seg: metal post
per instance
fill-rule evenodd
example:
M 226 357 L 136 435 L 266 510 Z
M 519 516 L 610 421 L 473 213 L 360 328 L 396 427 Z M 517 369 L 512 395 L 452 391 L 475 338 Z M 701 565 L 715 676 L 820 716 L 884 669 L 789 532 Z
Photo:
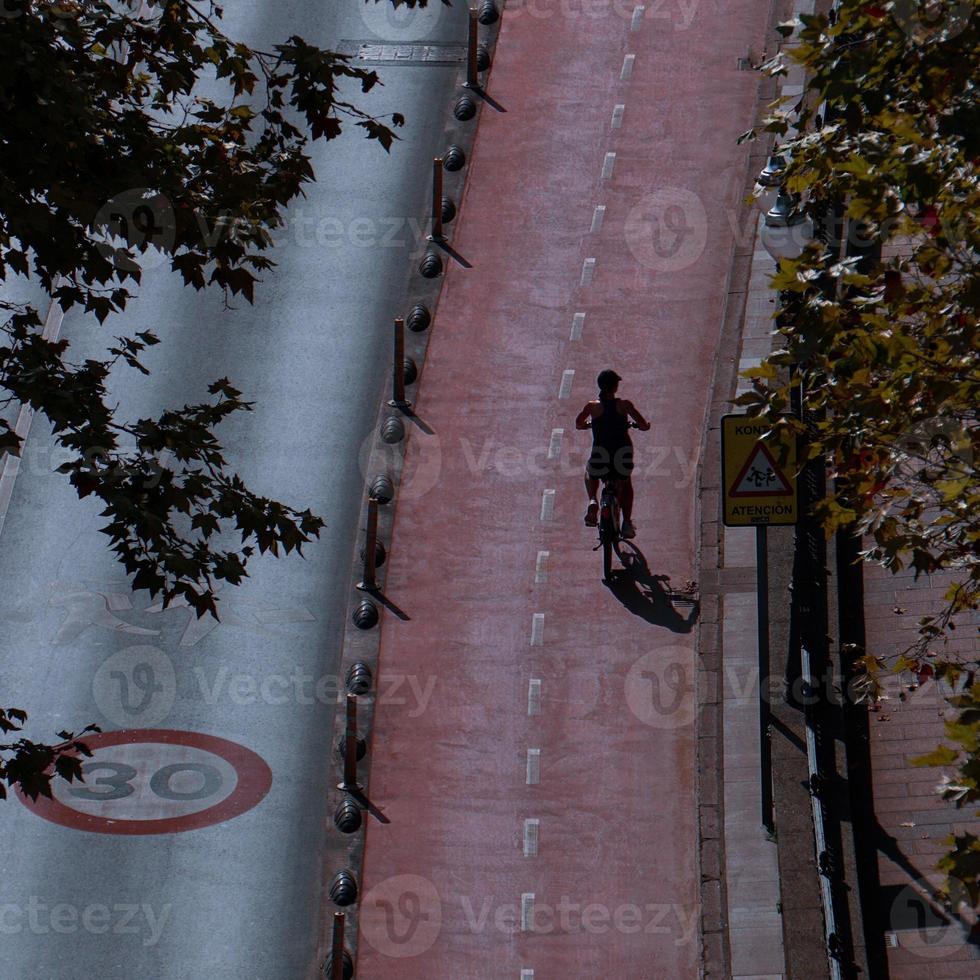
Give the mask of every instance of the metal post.
M 473 7 L 469 7 L 467 59 L 467 79 L 464 86 L 472 89 L 479 89 L 478 63 L 477 58 L 478 34 L 478 10 Z
M 391 407 L 408 408 L 412 404 L 405 398 L 405 376 L 404 318 L 395 318 L 394 322 L 393 363 L 392 375 L 393 387 L 393 396 L 389 403 Z
M 345 912 L 335 912 L 334 916 L 331 955 L 331 980 L 343 980 L 344 974 L 344 948 Z
M 363 564 L 363 576 L 361 581 L 357 583 L 356 588 L 361 591 L 374 592 L 378 590 L 376 578 L 377 538 L 378 522 L 378 501 L 374 498 L 368 498 L 368 513 Z
M 431 241 L 440 241 L 444 240 L 442 214 L 443 180 L 443 157 L 435 157 L 433 161 L 433 172 L 431 214 L 431 233 L 427 238 Z
M 344 768 L 343 781 L 338 788 L 347 792 L 359 792 L 360 788 L 357 783 L 357 723 L 356 719 L 357 705 L 357 697 L 348 693 L 346 704 L 346 722 Z
M 767 528 L 764 524 L 756 527 L 756 559 L 757 581 L 759 692 L 760 773 L 761 777 L 761 803 L 763 827 L 771 834 L 774 830 L 772 778 L 772 757 L 770 735 L 770 671 Z

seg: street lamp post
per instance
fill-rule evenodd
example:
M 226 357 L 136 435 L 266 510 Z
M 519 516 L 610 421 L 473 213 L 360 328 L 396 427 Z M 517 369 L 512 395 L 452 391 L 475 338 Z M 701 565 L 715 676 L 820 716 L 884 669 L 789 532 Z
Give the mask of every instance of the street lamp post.
M 830 957 L 832 976 L 841 977 L 843 965 L 853 963 L 853 948 L 839 868 L 844 858 L 839 818 L 836 812 L 838 792 L 833 703 L 830 696 L 832 673 L 829 642 L 828 557 L 826 538 L 812 508 L 826 493 L 826 465 L 821 458 L 806 462 L 798 475 L 800 519 L 796 532 L 791 584 L 790 647 L 785 670 L 786 700 L 805 712 L 808 747 L 812 748 L 811 792 L 814 798 L 815 831 L 819 820 L 823 852 L 818 856 L 822 866 L 825 917 L 829 945 L 839 944 L 842 950 Z M 811 242 L 821 240 L 831 253 L 840 248 L 832 211 L 813 220 L 801 210 L 793 196 L 780 184 L 774 203 L 765 214 L 760 238 L 768 253 L 776 260 L 799 258 Z M 790 375 L 799 381 L 791 390 L 791 409 L 809 430 L 815 421 L 806 405 L 807 365 L 790 365 Z M 784 317 L 786 295 L 779 293 L 777 318 Z M 808 654 L 809 670 L 803 671 L 804 648 Z M 824 290 L 829 287 L 818 281 L 815 285 Z
M 782 258 L 797 259 L 815 236 L 813 222 L 798 207 L 796 202 L 781 183 L 785 172 L 785 158 L 780 154 L 773 154 L 758 178 L 758 184 L 767 188 L 774 198 L 764 217 L 760 235 L 763 246 L 777 264 Z M 801 678 L 798 659 L 793 656 L 799 646 L 800 628 L 799 605 L 800 581 L 806 576 L 803 569 L 801 539 L 806 533 L 798 530 L 791 584 L 790 648 L 793 652 L 787 661 L 784 677 L 787 698 L 792 701 Z M 804 420 L 802 389 L 805 378 L 800 377 L 798 384 L 791 389 L 791 409 L 798 419 Z M 813 503 L 809 479 L 800 479 L 800 509 L 803 522 L 807 521 L 806 511 Z M 783 315 L 786 297 L 783 292 L 778 292 L 776 318 L 778 324 Z M 798 374 L 797 365 L 791 365 L 789 369 L 791 378 Z
M 760 524 L 756 529 L 757 602 L 758 635 L 760 762 L 762 781 L 762 805 L 763 825 L 772 833 L 773 823 L 770 676 L 768 552 L 767 528 Z M 784 156 L 773 154 L 757 180 L 759 184 L 776 197 L 764 215 L 761 236 L 763 245 L 774 260 L 798 257 L 813 238 L 813 225 L 809 218 L 797 209 L 796 203 L 781 184 L 786 165 Z M 781 292 L 778 298 L 777 319 L 783 306 L 783 296 Z M 796 622 L 795 600 L 791 609 L 791 624 Z M 793 589 L 798 562 L 794 561 Z

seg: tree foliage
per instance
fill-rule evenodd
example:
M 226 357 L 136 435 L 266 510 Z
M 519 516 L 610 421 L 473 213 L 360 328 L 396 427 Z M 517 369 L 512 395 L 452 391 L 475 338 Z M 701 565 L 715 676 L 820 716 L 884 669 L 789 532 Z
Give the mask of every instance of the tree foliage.
M 147 262 L 163 262 L 195 290 L 212 286 L 251 302 L 262 273 L 274 264 L 267 253 L 286 207 L 314 177 L 308 151 L 311 141 L 334 139 L 351 126 L 390 151 L 403 117 L 371 115 L 357 101 L 380 84 L 377 74 L 293 35 L 266 51 L 251 47 L 222 30 L 222 8 L 211 0 L 2 0 L 0 24 L 0 408 L 20 402 L 46 418 L 69 459 L 60 469 L 81 497 L 93 496 L 102 502 L 102 530 L 134 586 L 162 596 L 164 606 L 183 598 L 199 615 L 218 615 L 218 583 L 241 583 L 254 552 L 298 553 L 324 526 L 320 517 L 253 492 L 229 466 L 214 430 L 224 418 L 253 407 L 226 377 L 214 381 L 197 404 L 177 406 L 156 417 L 122 418 L 107 393 L 111 370 L 121 367 L 147 373 L 140 356 L 160 339 L 149 329 L 107 340 L 105 358 L 76 361 L 67 341 L 44 336 L 42 308 L 10 302 L 10 284 L 23 276 L 66 311 L 78 306 L 103 322 L 124 310 L 138 288 Z M 21 738 L 0 746 L 0 786 L 16 785 L 30 795 L 49 795 L 52 774 L 76 779 L 86 749 L 72 733 L 62 731 L 60 745 L 43 745 Z M 22 441 L 10 423 L 0 416 L 0 454 L 20 455 Z M 0 710 L 0 731 L 19 732 L 27 716 L 19 709 Z M 425 7 L 428 0 L 383 0 L 396 6 Z
M 82 778 L 82 757 L 91 757 L 91 752 L 80 739 L 86 734 L 100 730 L 92 724 L 77 736 L 71 732 L 64 731 L 57 733 L 61 743 L 52 746 L 33 742 L 21 736 L 11 743 L 0 743 L 0 799 L 6 799 L 6 786 L 15 786 L 25 795 L 35 801 L 39 795 L 52 798 L 51 782 L 55 776 L 70 782 Z M 28 716 L 21 708 L 0 709 L 0 732 L 5 737 L 11 733 L 19 733 Z
M 863 556 L 896 572 L 909 567 L 915 574 L 951 572 L 954 580 L 942 608 L 919 620 L 920 642 L 906 651 L 869 651 L 863 662 L 871 677 L 886 665 L 927 672 L 964 688 L 953 702 L 959 713 L 948 733 L 957 746 L 928 761 L 959 766 L 958 778 L 947 785 L 945 795 L 962 806 L 980 801 L 980 690 L 973 680 L 974 663 L 937 653 L 944 637 L 977 608 L 980 597 L 980 492 L 975 462 L 980 453 L 978 340 L 980 205 L 976 168 L 980 155 L 980 109 L 976 87 L 980 57 L 977 20 L 971 4 L 947 0 L 872 3 L 842 0 L 832 15 L 801 16 L 788 57 L 805 68 L 809 89 L 802 100 L 778 104 L 762 128 L 784 140 L 780 148 L 790 155 L 784 184 L 823 230 L 842 216 L 842 231 L 810 244 L 798 259 L 782 259 L 772 284 L 784 298 L 778 328 L 786 343 L 754 375 L 754 390 L 741 399 L 748 408 L 804 435 L 803 422 L 786 418 L 792 385 L 802 385 L 813 420 L 805 432 L 805 458 L 830 461 L 835 489 L 817 508 L 828 533 L 848 527 L 871 543 Z M 957 840 L 943 868 L 966 884 L 975 905 L 980 898 L 979 842 L 969 835 Z M 764 67 L 774 75 L 787 70 L 781 56 Z M 799 365 L 791 384 L 784 383 L 786 366 Z M 826 244 L 843 240 L 857 247 L 840 251 Z
M 402 118 L 376 119 L 347 98 L 349 88 L 368 94 L 379 82 L 378 75 L 293 35 L 270 51 L 255 50 L 221 31 L 221 7 L 178 0 L 148 0 L 139 11 L 102 0 L 81 3 L 28 0 L 11 6 L 0 28 L 0 138 L 6 163 L 0 170 L 0 277 L 29 276 L 67 310 L 79 305 L 102 321 L 123 310 L 141 280 L 145 258 L 162 255 L 184 282 L 199 290 L 210 284 L 251 301 L 259 275 L 273 264 L 265 253 L 285 208 L 314 176 L 306 150 L 311 140 L 336 138 L 348 123 L 389 149 Z M 213 430 L 223 418 L 252 407 L 225 378 L 210 385 L 210 401 L 176 407 L 156 418 L 120 419 L 107 397 L 108 374 L 119 362 L 144 372 L 139 354 L 158 339 L 150 330 L 116 340 L 103 359 L 72 363 L 68 343 L 44 338 L 40 310 L 7 304 L 0 356 L 0 381 L 9 397 L 46 416 L 71 459 L 61 468 L 81 496 L 94 495 L 104 504 L 102 529 L 136 587 L 162 593 L 165 604 L 182 596 L 201 614 L 216 614 L 215 581 L 240 582 L 253 552 L 299 551 L 322 527 L 320 518 L 256 494 L 229 470 Z M 0 448 L 18 454 L 21 441 L 7 422 L 0 420 Z M 233 526 L 242 539 L 237 549 L 216 546 L 221 528 Z

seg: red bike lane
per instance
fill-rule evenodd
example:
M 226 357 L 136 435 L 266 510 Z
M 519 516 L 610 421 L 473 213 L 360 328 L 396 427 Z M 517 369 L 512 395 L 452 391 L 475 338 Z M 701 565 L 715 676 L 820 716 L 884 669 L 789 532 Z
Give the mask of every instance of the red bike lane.
M 666 591 L 697 577 L 697 465 L 736 233 L 731 221 L 747 161 L 735 138 L 752 124 L 759 76 L 738 69 L 738 58 L 761 53 L 768 3 L 661 5 L 639 17 L 619 3 L 574 8 L 557 2 L 505 11 L 488 92 L 505 112 L 484 106 L 453 246 L 474 268 L 450 267 L 437 311 L 416 412 L 433 434 L 413 425 L 397 506 L 386 592 L 411 618 L 383 617 L 379 671 L 382 683 L 372 739 L 370 796 L 391 822 L 368 826 L 359 915 L 358 976 L 373 979 L 615 976 L 629 979 L 697 977 L 700 953 L 695 738 L 696 618 L 692 606 L 671 602 Z M 612 588 L 603 586 L 594 530 L 583 527 L 582 471 L 590 437 L 573 425 L 604 366 L 623 374 L 622 390 L 654 424 L 651 433 L 636 432 L 636 546 L 646 562 Z

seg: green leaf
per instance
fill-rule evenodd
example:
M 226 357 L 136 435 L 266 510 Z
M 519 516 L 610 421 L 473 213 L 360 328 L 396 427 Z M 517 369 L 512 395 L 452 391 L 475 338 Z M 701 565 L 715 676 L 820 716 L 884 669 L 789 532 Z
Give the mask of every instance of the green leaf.
M 959 759 L 959 753 L 955 750 L 945 746 L 940 746 L 931 752 L 909 759 L 912 765 L 921 767 L 928 766 L 932 767 L 953 765 Z

